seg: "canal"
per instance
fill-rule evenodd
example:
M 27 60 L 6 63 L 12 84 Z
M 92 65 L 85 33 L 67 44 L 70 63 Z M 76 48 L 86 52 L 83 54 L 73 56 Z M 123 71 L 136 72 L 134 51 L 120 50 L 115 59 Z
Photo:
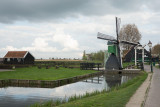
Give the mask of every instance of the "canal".
M 66 100 L 71 96 L 77 95 L 82 95 L 88 92 L 90 93 L 96 91 L 96 90 L 101 91 L 105 89 L 107 90 L 112 87 L 119 84 L 119 85 L 131 79 L 137 75 L 130 74 L 126 75 L 114 74 L 103 74 L 103 75 L 91 78 L 86 79 L 75 83 L 69 84 L 62 86 L 54 88 L 41 88 L 23 87 L 6 87 L 0 88 L 0 106 L 3 107 L 25 107 L 38 102 L 42 103 L 42 102 L 50 100 Z

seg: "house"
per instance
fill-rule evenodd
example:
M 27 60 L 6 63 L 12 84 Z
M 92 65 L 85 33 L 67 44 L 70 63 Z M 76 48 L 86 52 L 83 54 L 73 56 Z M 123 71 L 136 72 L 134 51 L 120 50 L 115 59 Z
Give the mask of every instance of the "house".
M 31 53 L 27 51 L 8 51 L 8 53 L 4 56 L 3 61 L 4 64 L 34 64 L 34 61 L 35 59 Z
M 88 61 L 92 61 L 93 57 L 92 59 L 92 54 L 86 54 L 86 57 Z
M 0 64 L 3 64 L 3 58 L 0 58 Z

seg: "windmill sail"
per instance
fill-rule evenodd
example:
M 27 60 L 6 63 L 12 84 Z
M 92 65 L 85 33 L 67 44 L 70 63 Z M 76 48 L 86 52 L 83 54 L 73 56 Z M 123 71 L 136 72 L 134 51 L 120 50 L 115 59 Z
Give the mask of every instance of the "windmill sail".
M 97 37 L 98 39 L 102 39 L 112 41 L 118 41 L 112 36 L 111 36 L 98 32 Z
M 138 45 L 139 43 L 132 42 L 123 40 L 121 40 L 120 43 L 122 43 L 132 45 Z
M 119 64 L 119 69 L 122 69 L 123 68 L 122 61 L 121 53 L 120 46 L 119 41 L 120 43 L 119 38 L 120 27 L 121 19 L 117 17 L 115 18 L 116 20 L 116 26 L 117 40 L 117 45 L 118 55 L 117 56 Z

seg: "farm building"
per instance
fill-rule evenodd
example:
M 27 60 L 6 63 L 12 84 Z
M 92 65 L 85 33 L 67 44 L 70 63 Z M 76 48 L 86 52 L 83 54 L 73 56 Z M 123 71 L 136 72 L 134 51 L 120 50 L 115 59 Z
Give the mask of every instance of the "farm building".
M 4 63 L 3 62 L 3 58 L 0 58 L 0 64 Z
M 123 61 L 126 62 L 130 62 L 135 60 L 135 51 L 134 47 L 135 49 L 134 45 L 132 48 L 131 46 L 131 49 L 127 51 L 123 57 Z M 136 58 L 138 62 L 142 62 L 142 50 L 141 49 L 137 49 L 137 53 L 136 54 L 137 58 Z M 146 62 L 150 61 L 150 57 L 151 57 L 149 52 L 145 49 L 144 50 L 144 61 Z
M 34 64 L 34 59 L 35 59 L 31 54 L 30 52 L 26 51 L 8 51 L 8 53 L 4 56 L 3 61 L 4 64 Z
M 92 61 L 93 60 L 92 55 L 93 54 L 86 54 L 86 57 L 88 61 Z

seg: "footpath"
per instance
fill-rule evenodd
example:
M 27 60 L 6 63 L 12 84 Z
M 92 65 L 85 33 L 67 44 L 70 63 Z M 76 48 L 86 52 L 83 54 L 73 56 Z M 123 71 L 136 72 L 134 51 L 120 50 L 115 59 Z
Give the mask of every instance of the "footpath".
M 144 65 L 144 70 L 149 73 L 147 78 L 144 82 L 137 90 L 133 96 L 131 97 L 129 101 L 126 105 L 126 107 L 160 107 L 160 69 L 159 69 L 155 67 L 153 67 L 153 73 L 151 73 L 150 65 Z
M 153 74 L 150 87 L 149 90 L 145 104 L 145 107 L 160 107 L 160 69 L 154 67 L 153 70 Z M 150 70 L 150 66 L 145 66 L 145 67 L 149 72 Z

